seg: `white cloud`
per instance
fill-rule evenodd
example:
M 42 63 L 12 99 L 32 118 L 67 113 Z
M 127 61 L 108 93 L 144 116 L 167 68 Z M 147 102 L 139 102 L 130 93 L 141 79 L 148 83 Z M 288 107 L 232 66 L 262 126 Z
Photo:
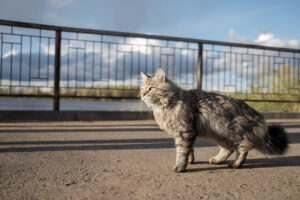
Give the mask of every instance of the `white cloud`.
M 268 46 L 280 47 L 291 48 L 300 48 L 300 41 L 293 39 L 287 40 L 281 39 L 275 36 L 275 34 L 270 31 L 260 33 L 257 38 L 258 39 L 253 40 L 247 39 L 239 35 L 232 29 L 228 31 L 228 37 L 230 42 L 245 43 L 261 45 Z
M 245 38 L 239 35 L 232 29 L 230 29 L 228 33 L 228 37 L 230 42 L 243 43 L 253 43 L 252 41 Z
M 266 33 L 261 33 L 258 37 L 254 42 L 261 45 L 270 46 L 284 47 L 295 48 L 299 48 L 300 44 L 300 42 L 294 39 L 290 40 L 283 40 L 278 38 L 271 32 L 264 32 Z
M 49 45 L 49 46 L 42 43 L 41 42 L 41 47 L 46 54 L 53 55 L 55 54 L 55 45 Z
M 19 52 L 14 49 L 4 54 L 3 57 L 4 58 L 18 54 L 18 53 Z

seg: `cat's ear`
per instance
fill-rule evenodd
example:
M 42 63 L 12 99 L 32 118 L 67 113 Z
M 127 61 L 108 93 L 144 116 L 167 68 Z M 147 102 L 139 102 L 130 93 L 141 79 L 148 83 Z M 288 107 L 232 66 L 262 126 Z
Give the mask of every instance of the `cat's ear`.
M 145 74 L 146 73 L 141 72 L 142 81 L 145 82 L 146 82 L 149 77 Z
M 162 68 L 158 67 L 156 71 L 155 77 L 157 81 L 158 80 L 160 82 L 166 82 L 166 76 Z

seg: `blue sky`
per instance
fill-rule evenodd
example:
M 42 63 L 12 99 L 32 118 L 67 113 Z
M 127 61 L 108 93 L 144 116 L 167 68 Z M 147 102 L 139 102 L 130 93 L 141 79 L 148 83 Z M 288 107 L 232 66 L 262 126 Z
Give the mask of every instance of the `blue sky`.
M 243 0 L 193 0 L 125 0 L 60 0 L 0 0 L 0 19 L 14 20 L 38 23 L 108 30 L 155 34 L 213 40 L 224 41 L 253 43 L 272 46 L 276 46 L 296 48 L 300 48 L 300 1 L 294 0 L 253 0 L 249 1 Z

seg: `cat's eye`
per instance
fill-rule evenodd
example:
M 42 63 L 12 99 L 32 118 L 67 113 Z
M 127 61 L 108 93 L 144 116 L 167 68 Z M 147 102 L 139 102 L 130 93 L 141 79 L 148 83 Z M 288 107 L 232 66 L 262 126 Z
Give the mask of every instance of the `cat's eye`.
M 149 89 L 149 92 L 152 88 L 153 87 L 149 87 L 148 91 Z

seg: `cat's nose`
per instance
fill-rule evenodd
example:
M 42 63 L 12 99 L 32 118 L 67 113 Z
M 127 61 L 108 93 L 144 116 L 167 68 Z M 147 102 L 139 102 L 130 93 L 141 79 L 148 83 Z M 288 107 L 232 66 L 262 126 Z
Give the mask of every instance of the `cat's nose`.
M 147 91 L 145 92 L 141 92 L 141 96 L 144 97 L 146 95 Z

